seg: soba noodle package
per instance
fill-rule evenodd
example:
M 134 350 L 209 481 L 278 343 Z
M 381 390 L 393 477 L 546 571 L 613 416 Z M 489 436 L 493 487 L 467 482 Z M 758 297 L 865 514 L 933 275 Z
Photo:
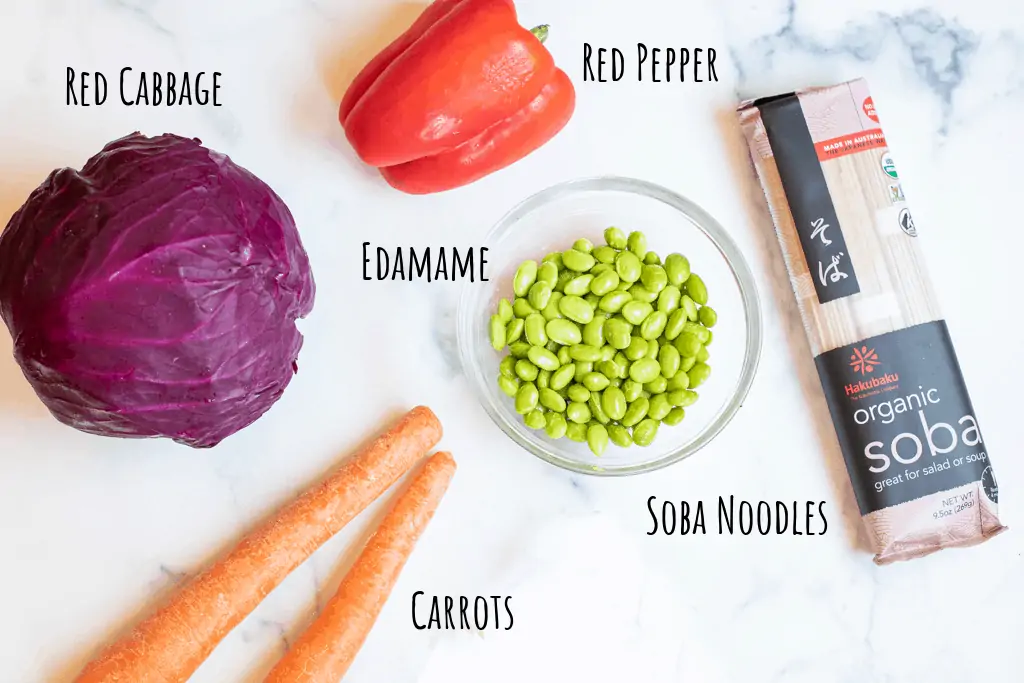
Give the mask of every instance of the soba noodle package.
M 851 482 L 879 564 L 920 557 L 945 548 L 977 545 L 1006 529 L 998 518 L 998 485 L 950 337 L 918 248 L 918 232 L 864 79 L 741 103 L 738 113 L 772 216 Z

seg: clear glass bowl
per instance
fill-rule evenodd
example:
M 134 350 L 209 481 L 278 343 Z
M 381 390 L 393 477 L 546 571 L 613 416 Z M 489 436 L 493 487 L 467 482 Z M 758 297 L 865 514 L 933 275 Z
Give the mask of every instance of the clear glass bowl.
M 549 463 L 580 473 L 611 476 L 649 472 L 680 461 L 709 443 L 733 419 L 749 390 L 758 365 L 762 336 L 760 307 L 753 276 L 734 242 L 714 219 L 691 201 L 657 185 L 634 179 L 614 177 L 598 177 L 571 181 L 548 188 L 522 202 L 501 219 L 486 239 L 490 282 L 466 285 L 460 302 L 458 316 L 458 343 L 463 368 L 482 406 L 502 431 L 523 448 Z M 541 260 L 548 252 L 566 250 L 581 236 L 603 245 L 603 230 L 613 225 L 627 232 L 640 229 L 648 236 L 649 248 L 664 257 L 675 251 L 688 256 L 693 271 L 703 278 L 709 290 L 709 303 L 719 314 L 710 351 L 711 378 L 699 389 L 700 400 L 686 410 L 687 417 L 679 426 L 662 425 L 652 446 L 621 448 L 611 444 L 601 458 L 593 455 L 586 445 L 564 438 L 552 441 L 544 432 L 529 429 L 514 409 L 514 401 L 500 391 L 496 383 L 499 362 L 509 351 L 495 352 L 489 342 L 488 321 L 501 297 L 512 298 L 511 279 L 522 260 Z

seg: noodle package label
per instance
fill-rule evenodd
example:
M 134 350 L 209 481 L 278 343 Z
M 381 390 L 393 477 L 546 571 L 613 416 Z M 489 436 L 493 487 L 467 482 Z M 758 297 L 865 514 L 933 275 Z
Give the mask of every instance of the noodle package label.
M 943 320 L 917 242 L 918 232 L 864 79 L 829 87 L 811 89 L 742 103 L 739 116 L 770 209 L 850 479 L 879 564 L 915 558 L 946 548 L 975 545 L 1005 530 L 998 517 L 998 486 L 947 327 Z

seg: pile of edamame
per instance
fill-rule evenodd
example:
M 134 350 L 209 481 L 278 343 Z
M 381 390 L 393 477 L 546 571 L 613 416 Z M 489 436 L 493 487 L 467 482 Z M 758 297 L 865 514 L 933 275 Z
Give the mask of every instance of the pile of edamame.
M 662 424 L 676 426 L 685 418 L 685 409 L 700 398 L 695 390 L 710 377 L 709 350 L 718 313 L 707 305 L 708 289 L 684 255 L 672 253 L 663 260 L 647 247 L 646 235 L 636 230 L 628 235 L 613 226 L 604 231 L 605 244 L 595 247 L 588 239 L 579 239 L 567 251 L 548 254 L 539 264 L 531 259 L 522 263 L 513 279 L 514 300 L 501 299 L 490 321 L 490 341 L 497 352 L 509 347 L 509 354 L 500 362 L 498 385 L 513 401 L 528 428 L 545 431 L 552 440 L 564 437 L 587 444 L 594 454 L 601 457 L 610 442 L 622 447 L 652 445 Z

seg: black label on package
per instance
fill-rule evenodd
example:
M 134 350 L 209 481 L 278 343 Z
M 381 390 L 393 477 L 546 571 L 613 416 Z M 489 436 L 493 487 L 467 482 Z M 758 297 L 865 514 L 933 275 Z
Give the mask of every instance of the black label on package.
M 819 302 L 824 303 L 858 293 L 860 288 L 829 190 L 798 97 L 792 94 L 757 102 L 780 176 L 781 182 L 794 219 Z
M 935 321 L 874 337 L 820 354 L 815 361 L 862 515 L 935 493 L 989 478 L 988 490 L 997 490 L 980 431 L 945 322 Z

